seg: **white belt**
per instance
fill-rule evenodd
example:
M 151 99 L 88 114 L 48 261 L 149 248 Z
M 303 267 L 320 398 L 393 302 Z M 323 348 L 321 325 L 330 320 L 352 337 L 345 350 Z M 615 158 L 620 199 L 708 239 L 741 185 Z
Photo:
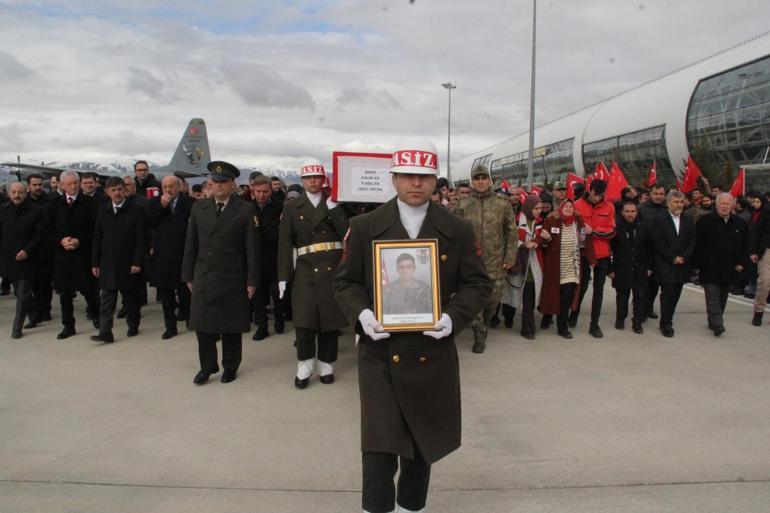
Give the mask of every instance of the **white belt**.
M 302 256 L 308 254 L 317 252 L 328 251 L 339 249 L 343 249 L 343 243 L 338 241 L 336 242 L 331 242 L 317 243 L 302 247 L 298 248 L 297 251 L 298 256 Z

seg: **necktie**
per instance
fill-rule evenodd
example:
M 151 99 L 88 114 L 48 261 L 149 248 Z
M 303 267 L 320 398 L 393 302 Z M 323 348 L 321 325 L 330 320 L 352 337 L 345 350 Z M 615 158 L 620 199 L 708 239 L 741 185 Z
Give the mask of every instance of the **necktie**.
M 220 215 L 224 207 L 224 203 L 222 202 L 217 202 L 216 206 L 217 210 L 216 215 L 217 213 L 217 217 Z
M 68 195 L 67 200 L 68 207 L 71 207 L 73 203 L 73 199 L 70 195 L 69 197 Z

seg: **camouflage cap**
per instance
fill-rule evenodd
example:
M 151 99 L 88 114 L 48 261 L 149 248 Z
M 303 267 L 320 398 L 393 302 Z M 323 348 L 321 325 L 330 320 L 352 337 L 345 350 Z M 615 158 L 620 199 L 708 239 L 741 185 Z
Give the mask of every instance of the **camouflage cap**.
M 562 181 L 556 181 L 553 186 L 553 190 L 566 190 L 566 183 Z

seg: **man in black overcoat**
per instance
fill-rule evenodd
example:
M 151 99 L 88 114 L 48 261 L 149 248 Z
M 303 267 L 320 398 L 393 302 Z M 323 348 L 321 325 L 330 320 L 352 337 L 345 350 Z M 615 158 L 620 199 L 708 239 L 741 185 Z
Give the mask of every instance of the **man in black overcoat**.
M 429 201 L 435 187 L 438 163 L 435 146 L 425 138 L 410 138 L 401 142 L 393 155 L 392 178 L 398 196 L 370 213 L 352 218 L 339 271 L 334 281 L 335 298 L 361 337 L 358 348 L 363 483 L 362 500 L 364 512 L 422 511 L 426 503 L 431 465 L 459 447 L 461 422 L 459 363 L 454 338 L 470 323 L 492 295 L 492 284 L 485 270 L 471 224 Z M 401 239 L 434 239 L 438 241 L 441 316 L 434 330 L 386 333 L 373 313 L 373 285 L 374 275 L 372 241 Z M 401 466 L 397 493 L 393 477 Z
M 161 185 L 153 174 L 149 170 L 149 164 L 144 160 L 137 160 L 134 165 L 134 171 L 135 175 L 133 180 L 136 187 L 136 194 L 137 194 L 143 197 L 147 197 L 147 189 L 151 187 L 160 189 Z
M 92 250 L 92 274 L 99 279 L 100 299 L 99 334 L 91 336 L 91 340 L 107 343 L 115 342 L 112 330 L 118 292 L 122 295 L 125 305 L 128 328 L 127 337 L 137 336 L 140 319 L 140 309 L 141 289 L 144 285 L 140 275 L 144 261 L 146 242 L 146 223 L 145 214 L 142 208 L 126 200 L 123 180 L 117 177 L 112 177 L 107 180 L 106 188 L 110 201 L 98 207 L 94 231 Z
M 57 335 L 57 339 L 66 339 L 76 333 L 73 303 L 76 292 L 81 292 L 87 302 L 87 314 L 98 328 L 98 313 L 99 307 L 95 280 L 91 272 L 91 249 L 96 209 L 95 201 L 90 197 L 80 192 L 78 174 L 73 171 L 65 171 L 61 173 L 60 184 L 63 194 L 54 200 L 48 212 L 48 222 L 55 245 L 54 256 L 54 288 L 60 296 L 63 330 Z
M 52 298 L 53 290 L 52 286 L 53 278 L 53 259 L 54 243 L 51 232 L 45 221 L 43 231 L 44 235 L 37 253 L 37 271 L 35 275 L 33 288 L 34 310 L 30 313 L 28 324 L 24 328 L 31 328 L 42 322 L 51 320 Z M 44 177 L 36 172 L 27 176 L 28 194 L 28 201 L 42 208 L 45 214 L 52 203 L 52 199 L 58 197 L 58 193 L 53 197 L 45 192 L 43 188 Z
M 731 285 L 749 263 L 749 246 L 748 223 L 738 216 L 732 213 L 735 201 L 729 193 L 719 193 L 716 199 L 716 210 L 700 217 L 696 225 L 696 244 L 694 266 L 699 272 L 700 283 L 704 287 L 708 324 L 715 336 L 719 336 L 725 331 L 723 315 Z
M 216 343 L 220 335 L 222 342 L 222 364 L 224 371 L 221 379 L 224 384 L 235 380 L 242 357 L 242 334 L 251 330 L 251 301 L 259 279 L 259 250 L 256 212 L 251 204 L 235 196 L 235 179 L 241 173 L 234 165 L 221 161 L 213 161 L 207 165 L 210 172 L 211 197 L 197 202 L 193 205 L 187 232 L 181 278 L 192 292 L 189 328 L 195 331 L 198 342 L 200 369 L 193 380 L 195 384 L 203 384 L 219 369 Z
M 639 219 L 648 226 L 648 232 L 657 216 L 667 212 L 666 197 L 666 189 L 664 185 L 660 183 L 656 183 L 651 187 L 649 200 L 644 202 L 639 205 Z M 654 304 L 658 294 L 659 286 L 653 274 L 648 279 L 646 295 L 647 309 L 646 318 L 658 319 L 658 315 L 654 310 Z M 650 243 L 648 251 L 650 262 L 654 260 L 654 247 L 650 238 Z
M 612 280 L 612 284 L 616 291 L 616 317 L 615 328 L 621 330 L 625 329 L 625 320 L 628 315 L 629 298 L 633 292 L 633 305 L 632 328 L 635 333 L 643 333 L 642 324 L 645 320 L 647 311 L 646 292 L 648 285 L 648 278 L 652 273 L 648 253 L 650 242 L 648 226 L 638 218 L 638 208 L 636 202 L 632 200 L 626 200 L 619 205 L 620 216 L 616 224 L 616 235 L 611 241 L 612 256 L 608 275 Z
M 683 285 L 689 281 L 692 268 L 692 262 L 695 246 L 695 227 L 691 217 L 682 215 L 685 201 L 684 194 L 677 190 L 670 190 L 666 196 L 667 210 L 655 217 L 651 224 L 653 245 L 655 253 L 653 261 L 653 274 L 661 290 L 660 301 L 661 309 L 659 326 L 662 334 L 666 337 L 674 337 L 673 318 L 676 307 L 682 291 Z
M 259 228 L 260 259 L 261 265 L 260 283 L 252 300 L 254 319 L 257 325 L 257 330 L 253 336 L 253 340 L 262 340 L 268 336 L 268 326 L 267 307 L 272 299 L 273 305 L 274 325 L 277 333 L 282 333 L 284 329 L 284 323 L 282 301 L 279 296 L 277 277 L 277 267 L 279 232 L 279 228 L 283 205 L 281 201 L 273 197 L 270 179 L 263 175 L 250 178 L 250 187 L 253 204 L 257 213 Z
M 10 201 L 0 205 L 0 276 L 12 281 L 17 303 L 15 316 L 13 321 L 11 337 L 15 339 L 21 338 L 25 318 L 34 314 L 33 284 L 37 268 L 37 255 L 43 240 L 45 219 L 43 209 L 33 204 L 28 199 L 26 186 L 20 182 L 13 182 L 8 187 Z
M 153 265 L 151 269 L 152 281 L 156 286 L 163 308 L 165 330 L 160 338 L 167 340 L 177 334 L 177 320 L 187 321 L 190 309 L 190 291 L 187 286 L 181 279 L 181 271 L 188 223 L 192 207 L 195 202 L 190 196 L 180 193 L 181 183 L 177 177 L 170 175 L 161 180 L 162 195 L 151 199 L 149 205 L 149 225 L 154 230 L 153 245 Z

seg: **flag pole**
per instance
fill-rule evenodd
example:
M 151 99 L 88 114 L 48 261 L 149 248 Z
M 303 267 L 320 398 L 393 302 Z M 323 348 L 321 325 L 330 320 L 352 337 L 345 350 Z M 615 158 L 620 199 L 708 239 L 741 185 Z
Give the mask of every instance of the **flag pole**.
M 530 191 L 533 185 L 534 133 L 535 127 L 535 95 L 536 73 L 536 6 L 537 0 L 533 0 L 532 46 L 531 67 L 531 83 L 530 106 L 529 133 L 529 146 L 527 172 L 527 181 Z

